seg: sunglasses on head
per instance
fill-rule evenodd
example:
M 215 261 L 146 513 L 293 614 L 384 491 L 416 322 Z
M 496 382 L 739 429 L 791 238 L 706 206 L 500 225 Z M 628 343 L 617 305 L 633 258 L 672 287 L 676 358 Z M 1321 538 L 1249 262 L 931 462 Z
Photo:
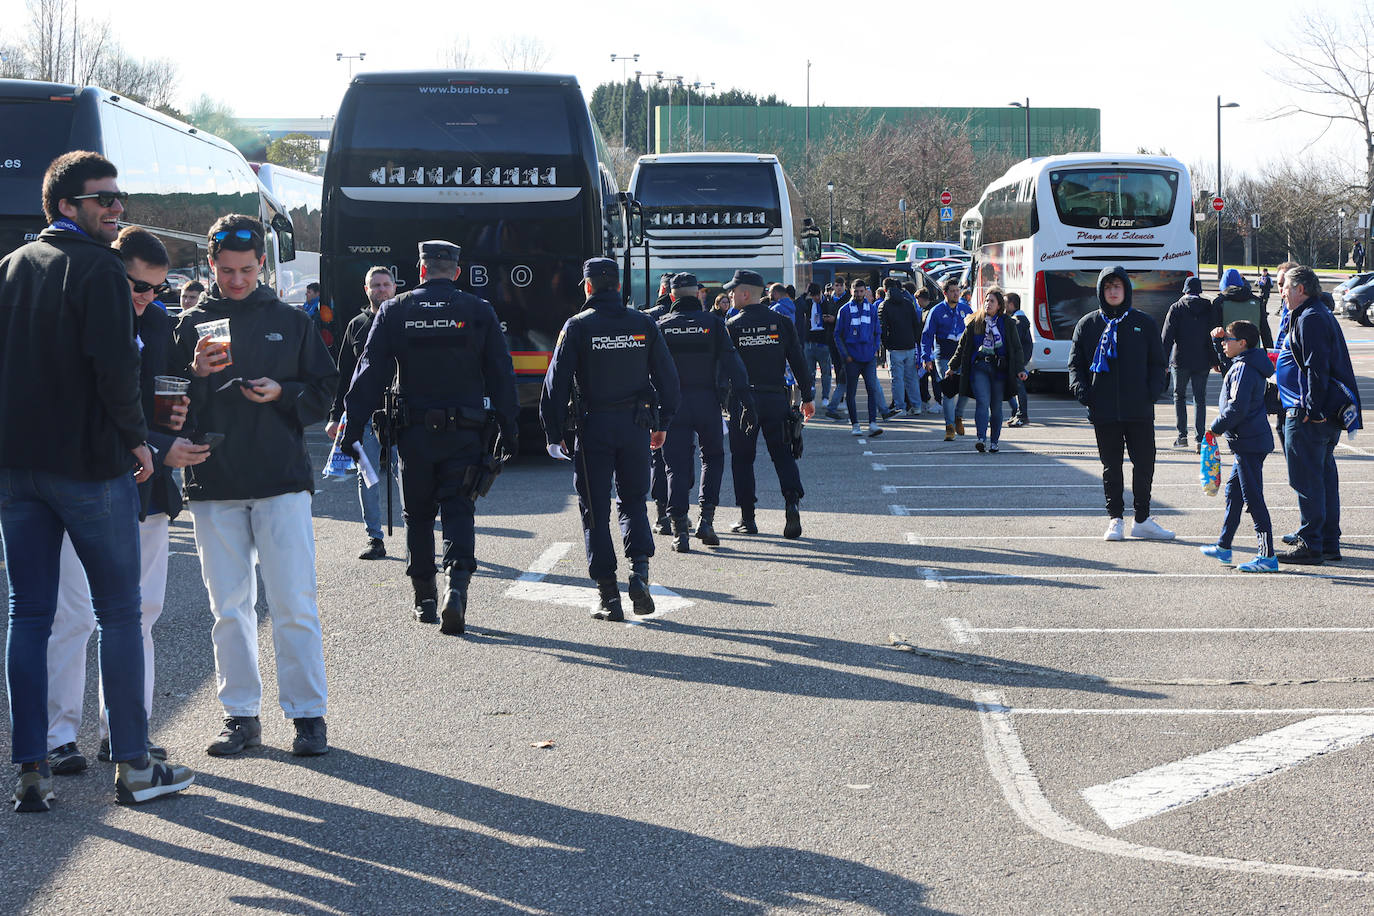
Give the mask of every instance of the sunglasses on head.
M 212 239 L 217 242 L 222 242 L 230 238 L 245 241 L 252 241 L 258 237 L 258 233 L 254 230 L 241 228 L 236 230 L 220 230 L 212 234 Z
M 131 279 L 130 281 L 133 293 L 138 294 L 142 294 L 153 290 L 159 298 L 171 292 L 170 287 L 167 283 L 157 284 L 151 284 L 145 281 L 135 280 Z
M 129 192 L 117 191 L 102 191 L 74 196 L 69 200 L 78 201 L 91 199 L 96 201 L 101 208 L 111 208 L 116 200 L 126 204 L 130 196 Z

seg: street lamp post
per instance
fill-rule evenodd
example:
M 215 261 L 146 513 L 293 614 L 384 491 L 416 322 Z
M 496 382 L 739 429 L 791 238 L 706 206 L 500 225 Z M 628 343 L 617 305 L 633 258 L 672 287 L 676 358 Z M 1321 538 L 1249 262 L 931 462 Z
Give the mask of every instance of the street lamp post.
M 1224 199 L 1222 192 L 1222 164 L 1221 141 L 1221 109 L 1226 108 L 1235 108 L 1240 107 L 1238 103 L 1222 103 L 1220 94 L 1217 98 L 1217 187 L 1216 197 Z M 1217 231 L 1217 280 L 1221 280 L 1223 271 L 1222 256 L 1222 211 L 1216 209 Z
M 675 76 L 671 75 L 666 76 L 659 72 L 658 81 L 668 83 L 668 92 L 667 119 L 665 134 L 665 142 L 666 152 L 671 152 L 672 108 L 672 92 L 674 85 L 683 86 L 683 77 L 679 75 Z
M 611 62 L 622 61 L 622 148 L 627 148 L 627 113 L 626 109 L 628 80 L 627 65 L 629 61 L 638 62 L 640 55 L 636 53 L 632 55 L 623 55 L 612 53 L 610 56 Z
M 340 52 L 336 52 L 336 61 L 349 60 L 348 71 L 348 78 L 351 83 L 353 63 L 355 59 L 360 62 L 364 60 L 366 52 L 360 52 L 355 55 L 346 55 Z
M 705 151 L 706 147 L 706 112 L 705 95 L 703 92 L 702 109 L 702 126 L 703 130 L 702 139 L 702 150 Z M 714 81 L 708 84 L 704 84 L 698 81 L 694 84 L 694 88 L 701 89 L 705 88 L 714 91 L 716 84 Z
M 833 181 L 827 182 L 827 189 L 829 196 L 829 206 L 828 241 L 834 243 L 834 194 L 835 186 Z
M 1343 206 L 1338 209 L 1338 240 L 1337 261 L 1336 266 L 1337 270 L 1341 269 L 1344 263 L 1341 257 L 1343 251 L 1344 239 L 1344 223 L 1347 213 Z
M 1007 104 L 1012 107 L 1023 108 L 1024 112 L 1025 128 L 1025 158 L 1031 159 L 1031 142 L 1030 119 L 1030 103 L 1027 97 L 1023 103 L 1019 102 L 1011 102 Z

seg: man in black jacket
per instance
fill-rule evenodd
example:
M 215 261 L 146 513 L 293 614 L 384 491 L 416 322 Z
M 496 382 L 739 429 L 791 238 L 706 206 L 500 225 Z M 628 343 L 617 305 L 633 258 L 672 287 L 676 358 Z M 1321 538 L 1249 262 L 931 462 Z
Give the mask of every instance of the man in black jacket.
M 195 779 L 189 770 L 148 757 L 139 587 L 138 485 L 149 479 L 154 469 L 139 388 L 139 359 L 129 281 L 119 257 L 111 250 L 127 195 L 118 189 L 116 167 L 97 153 L 76 150 L 56 158 L 45 173 L 42 191 L 44 211 L 50 223 L 37 239 L 0 260 L 0 527 L 11 596 L 7 662 L 13 760 L 21 766 L 13 798 L 17 812 L 47 812 L 54 797 L 47 755 L 47 649 L 55 608 L 62 537 L 67 532 L 89 578 L 100 635 L 100 663 L 116 773 L 116 797 L 122 802 L 139 802 L 185 788 Z
M 365 346 L 377 312 L 381 305 L 396 295 L 395 278 L 386 266 L 374 266 L 365 274 L 365 292 L 369 305 L 349 322 L 341 339 L 338 357 L 339 382 L 325 431 L 331 440 L 336 438 L 345 412 L 344 399 Z M 389 487 L 392 483 L 379 480 L 369 486 L 361 471 L 358 475 L 359 501 L 368 542 L 358 559 L 369 560 L 383 559 L 386 555 L 382 528 L 381 507 L 382 485 Z M 362 428 L 361 447 L 373 467 L 380 470 L 381 446 L 369 421 Z M 388 472 L 395 477 L 397 465 L 394 445 Z
M 275 648 L 279 704 L 295 725 L 294 754 L 306 756 L 328 751 L 325 721 L 327 695 L 316 589 L 315 550 L 311 506 L 314 478 L 304 439 L 304 427 L 325 420 L 336 389 L 338 372 L 309 315 L 282 302 L 257 279 L 266 259 L 263 226 L 250 216 L 235 214 L 219 218 L 209 232 L 208 249 L 215 282 L 195 307 L 181 316 L 175 334 L 177 355 L 192 374 L 191 417 L 199 431 L 224 436 L 205 463 L 186 470 L 185 487 L 212 613 L 218 696 L 225 716 L 223 730 L 206 749 L 213 756 L 231 755 L 261 743 L 260 712 L 262 689 L 258 660 L 255 558 L 266 589 Z M 199 333 L 196 326 L 229 319 L 229 344 Z
M 1165 387 L 1165 360 L 1158 327 L 1148 315 L 1131 307 L 1131 282 L 1125 269 L 1118 266 L 1103 269 L 1096 283 L 1100 308 L 1079 319 L 1073 334 L 1069 370 L 1069 390 L 1088 410 L 1103 467 L 1103 485 L 1110 522 L 1103 539 L 1115 542 L 1124 539 L 1123 457 L 1129 452 L 1133 467 L 1133 492 L 1135 516 L 1131 537 L 1169 541 L 1176 535 L 1150 518 L 1151 491 L 1155 461 L 1154 404 Z
M 905 410 L 907 417 L 917 417 L 921 414 L 918 376 L 920 365 L 917 352 L 923 329 L 921 315 L 914 302 L 896 278 L 889 277 L 882 281 L 887 294 L 878 308 L 882 342 L 887 351 L 892 378 L 892 408 L 893 412 Z
M 181 495 L 171 469 L 199 464 L 207 458 L 210 450 L 176 434 L 185 420 L 187 398 L 179 397 L 159 427 L 154 397 L 159 377 L 168 373 L 172 344 L 172 320 L 154 298 L 164 286 L 170 262 L 163 243 L 149 231 L 130 226 L 121 231 L 114 246 L 125 266 L 132 295 L 137 340 L 142 343 L 140 385 L 144 415 L 150 419 L 148 438 L 155 466 L 153 476 L 138 488 L 142 505 L 139 522 L 141 618 L 144 660 L 144 709 L 151 715 L 154 693 L 154 651 L 151 630 L 163 611 L 169 554 L 169 523 L 182 511 Z M 63 539 L 58 601 L 48 648 L 48 758 L 53 774 L 72 774 L 85 770 L 89 762 L 75 744 L 85 695 L 87 644 L 96 624 L 88 579 L 69 537 Z M 111 760 L 108 719 L 101 704 L 99 760 Z M 165 760 L 166 751 L 149 742 L 149 755 Z
M 1194 400 L 1196 445 L 1199 452 L 1207 427 L 1205 420 L 1208 378 L 1211 372 L 1220 368 L 1220 361 L 1210 333 L 1213 328 L 1222 326 L 1219 310 L 1202 295 L 1202 281 L 1196 277 L 1188 277 L 1184 282 L 1183 296 L 1169 307 L 1162 330 L 1162 345 L 1174 377 L 1174 398 L 1178 436 L 1173 445 L 1178 448 L 1188 447 L 1186 398 L 1190 389 Z

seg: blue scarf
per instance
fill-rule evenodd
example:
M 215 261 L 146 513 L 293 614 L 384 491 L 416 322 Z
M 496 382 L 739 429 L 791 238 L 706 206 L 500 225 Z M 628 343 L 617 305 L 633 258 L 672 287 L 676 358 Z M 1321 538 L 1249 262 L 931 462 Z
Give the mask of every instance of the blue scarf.
M 66 231 L 74 232 L 89 239 L 90 235 L 83 230 L 74 222 L 68 218 L 62 217 L 52 223 L 50 228 Z
M 1091 367 L 1091 372 L 1098 373 L 1109 371 L 1110 366 L 1108 361 L 1117 358 L 1117 328 L 1120 322 L 1130 313 L 1131 309 L 1127 308 L 1117 319 L 1108 319 L 1097 348 Z

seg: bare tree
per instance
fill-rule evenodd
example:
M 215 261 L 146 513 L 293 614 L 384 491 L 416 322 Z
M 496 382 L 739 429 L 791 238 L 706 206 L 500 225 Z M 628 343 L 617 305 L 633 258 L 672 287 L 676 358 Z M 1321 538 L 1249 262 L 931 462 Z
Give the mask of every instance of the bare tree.
M 451 45 L 441 50 L 438 55 L 438 61 L 441 66 L 447 69 L 462 70 L 473 69 L 481 65 L 481 57 L 472 49 L 471 40 L 467 37 L 454 39 Z
M 1285 70 L 1274 75 L 1280 82 L 1310 97 L 1310 101 L 1282 107 L 1273 116 L 1309 115 L 1324 121 L 1325 125 L 1313 144 L 1337 122 L 1351 122 L 1362 132 L 1365 150 L 1364 198 L 1366 203 L 1374 197 L 1374 118 L 1370 109 L 1374 98 L 1374 9 L 1369 0 L 1360 0 L 1343 15 L 1322 11 L 1301 13 L 1296 19 L 1293 28 L 1285 30 L 1282 43 L 1271 44 L 1271 50 L 1288 64 Z
M 546 67 L 552 52 L 539 38 L 529 35 L 505 36 L 498 42 L 497 53 L 504 67 L 509 70 L 530 71 L 541 71 Z

